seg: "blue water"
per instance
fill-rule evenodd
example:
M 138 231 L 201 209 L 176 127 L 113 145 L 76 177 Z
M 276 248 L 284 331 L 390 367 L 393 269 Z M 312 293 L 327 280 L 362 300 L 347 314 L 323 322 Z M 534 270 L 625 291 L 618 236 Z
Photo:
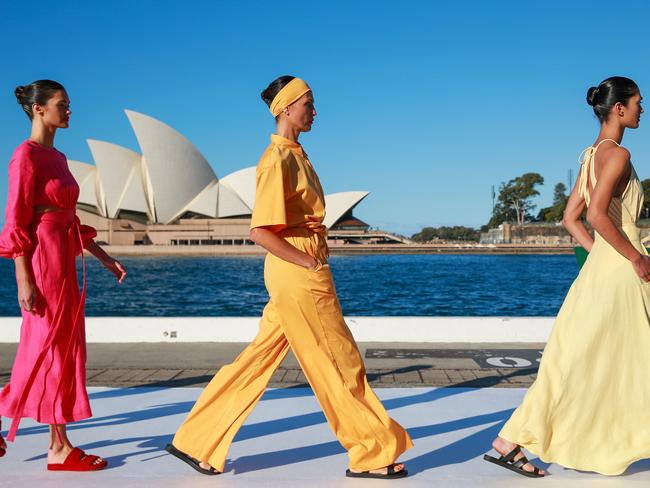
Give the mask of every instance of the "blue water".
M 330 262 L 344 314 L 356 316 L 554 316 L 578 271 L 574 256 L 367 255 L 363 256 L 332 256 Z M 140 257 L 122 259 L 129 273 L 126 281 L 122 286 L 93 258 L 88 259 L 88 294 L 86 312 L 88 316 L 259 316 L 268 297 L 263 282 L 263 257 Z M 0 264 L 0 316 L 19 316 L 13 265 L 12 261 L 1 259 Z

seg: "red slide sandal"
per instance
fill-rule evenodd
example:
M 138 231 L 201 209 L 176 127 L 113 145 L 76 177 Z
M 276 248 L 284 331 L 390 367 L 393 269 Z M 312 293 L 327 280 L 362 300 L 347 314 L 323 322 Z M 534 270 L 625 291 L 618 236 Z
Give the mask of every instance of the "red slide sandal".
M 1 434 L 0 435 L 0 457 L 3 457 L 6 453 L 6 444 Z M 1 429 L 1 421 L 0 423 L 0 431 Z
M 101 470 L 107 467 L 108 464 L 106 460 L 101 460 L 101 462 L 96 462 L 99 458 L 98 456 L 85 454 L 80 448 L 74 448 L 67 457 L 63 463 L 52 464 L 48 464 L 47 469 L 51 471 L 94 471 Z

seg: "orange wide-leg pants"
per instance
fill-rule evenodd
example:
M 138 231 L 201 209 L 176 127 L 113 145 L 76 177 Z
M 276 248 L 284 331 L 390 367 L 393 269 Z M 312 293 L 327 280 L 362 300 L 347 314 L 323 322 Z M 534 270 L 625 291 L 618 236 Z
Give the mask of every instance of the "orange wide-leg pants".
M 173 439 L 174 446 L 194 458 L 208 463 L 219 471 L 223 471 L 228 450 L 238 430 L 262 396 L 271 377 L 291 348 L 306 376 L 332 430 L 349 455 L 349 468 L 356 470 L 369 470 L 381 468 L 395 462 L 400 454 L 413 446 L 408 433 L 390 417 L 368 384 L 362 358 L 349 329 L 344 321 L 328 264 L 312 271 L 268 254 L 265 261 L 265 283 L 271 299 L 264 310 L 257 337 L 232 363 L 221 368 L 202 393 Z M 318 234 L 307 233 L 283 237 L 294 246 L 324 261 L 326 249 L 324 239 Z

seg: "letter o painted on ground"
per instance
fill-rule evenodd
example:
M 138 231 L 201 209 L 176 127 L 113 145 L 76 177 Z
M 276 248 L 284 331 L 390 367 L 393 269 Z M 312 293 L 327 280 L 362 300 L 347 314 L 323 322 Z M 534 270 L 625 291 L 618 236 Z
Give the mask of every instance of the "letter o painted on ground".
M 491 365 L 502 368 L 521 368 L 530 366 L 533 364 L 527 360 L 522 358 L 508 357 L 491 357 L 486 359 L 486 362 Z

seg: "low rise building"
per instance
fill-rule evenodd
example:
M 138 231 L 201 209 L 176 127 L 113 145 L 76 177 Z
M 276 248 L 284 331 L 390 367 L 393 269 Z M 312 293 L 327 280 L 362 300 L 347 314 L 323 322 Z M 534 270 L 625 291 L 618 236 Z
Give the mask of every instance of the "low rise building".
M 506 244 L 543 245 L 550 246 L 554 245 L 561 246 L 569 246 L 578 245 L 575 240 L 559 222 L 557 223 L 532 223 L 521 225 L 509 223 L 504 223 L 481 234 L 480 241 L 481 244 Z M 650 220 L 642 220 L 638 223 L 641 230 L 641 237 L 644 238 L 650 235 Z

